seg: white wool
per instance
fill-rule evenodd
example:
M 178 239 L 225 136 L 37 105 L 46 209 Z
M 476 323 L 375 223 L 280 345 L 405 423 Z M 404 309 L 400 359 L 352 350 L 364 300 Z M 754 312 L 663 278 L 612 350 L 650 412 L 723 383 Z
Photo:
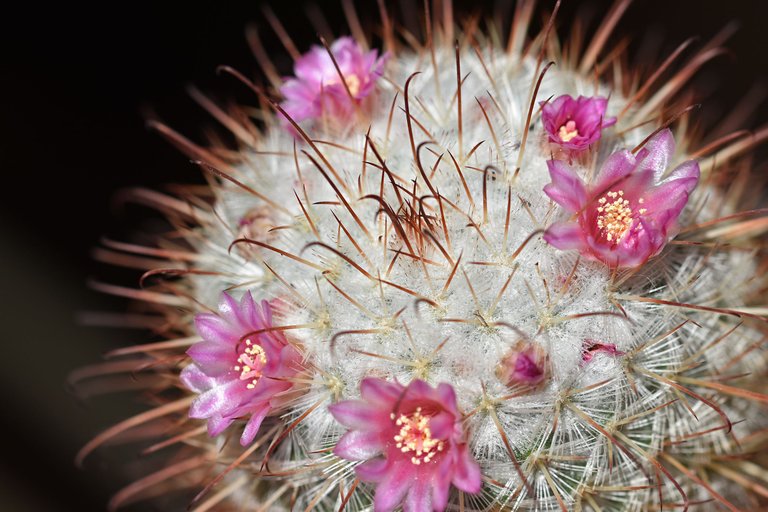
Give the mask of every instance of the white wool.
M 204 225 L 195 240 L 202 261 L 223 275 L 194 277 L 196 300 L 213 309 L 223 289 L 238 295 L 249 289 L 257 299 L 284 299 L 279 324 L 310 326 L 285 332 L 301 347 L 312 370 L 312 384 L 283 417 L 290 422 L 321 401 L 269 461 L 272 471 L 316 464 L 318 471 L 305 475 L 297 509 L 318 493 L 328 495 L 315 506 L 329 510 L 339 507 L 338 483 L 326 487 L 326 479 L 351 486 L 354 464 L 327 454 L 343 432 L 326 408 L 335 400 L 358 397 L 360 380 L 367 376 L 449 383 L 456 389 L 460 409 L 469 415 L 465 425 L 472 451 L 487 481 L 480 496 L 465 496 L 467 510 L 489 508 L 494 502 L 523 510 L 558 510 L 558 498 L 573 509 L 586 490 L 598 487 L 649 486 L 646 491 L 601 493 L 605 506 L 638 511 L 657 498 L 654 469 L 638 449 L 653 457 L 665 442 L 719 426 L 722 418 L 710 407 L 646 376 L 628 378 L 626 359 L 599 352 L 587 365 L 582 362 L 582 347 L 588 338 L 615 345 L 645 371 L 662 377 L 674 374 L 692 356 L 702 365 L 695 371 L 705 376 L 761 337 L 744 325 L 716 349 L 698 351 L 737 324 L 733 318 L 632 300 L 634 296 L 732 308 L 740 306 L 755 267 L 752 255 L 737 251 L 709 253 L 699 248 L 671 246 L 632 277 L 616 286 L 610 268 L 581 259 L 566 290 L 563 284 L 577 262 L 576 254 L 549 247 L 537 232 L 565 215 L 541 190 L 549 181 L 546 161 L 552 157 L 538 113 L 538 102 L 559 94 L 610 96 L 607 115 L 615 116 L 626 104 L 620 93 L 560 65 L 550 68 L 541 83 L 518 175 L 516 171 L 537 60 L 486 51 L 482 62 L 470 48 L 462 52 L 462 147 L 459 142 L 454 49 L 437 49 L 435 68 L 425 55 L 402 53 L 390 60 L 368 122 L 351 123 L 342 133 L 317 123 L 305 129 L 349 189 L 342 193 L 372 236 L 368 237 L 309 158 L 313 157 L 332 178 L 329 168 L 308 145 L 274 124 L 256 151 L 248 150 L 236 177 L 289 212 L 266 206 L 269 226 L 281 228 L 261 235 L 271 245 L 330 271 L 324 275 L 320 270 L 262 247 L 241 243 L 229 249 L 239 232 L 239 219 L 264 202 L 227 181 L 216 189 L 215 220 Z M 377 201 L 363 196 L 378 193 L 382 177 L 379 161 L 365 141 L 366 131 L 388 168 L 400 178 L 406 203 L 416 181 L 418 197 L 431 194 L 413 158 L 406 120 L 403 86 L 415 71 L 409 90 L 415 145 L 430 140 L 416 121 L 435 138 L 418 153 L 427 174 L 443 154 L 430 183 L 463 213 L 444 203 L 445 225 L 435 199 L 423 201 L 453 262 L 462 259 L 449 287 L 442 291 L 454 265 L 429 241 L 425 265 L 403 254 L 389 268 L 397 249 L 408 250 Z M 504 353 L 524 336 L 542 347 L 550 357 L 551 378 L 542 389 L 514 398 L 494 373 Z M 627 130 L 636 120 L 632 110 L 600 140 L 598 165 L 573 163 L 589 179 L 610 152 L 639 144 L 655 127 Z M 721 429 L 670 449 L 707 454 L 728 451 L 730 435 Z M 743 433 L 758 428 L 749 404 L 730 400 L 731 418 L 754 418 L 736 427 Z M 683 217 L 689 222 L 702 196 L 717 202 L 719 193 L 702 185 L 695 192 Z M 362 485 L 346 510 L 371 509 L 371 488 Z M 735 364 L 730 373 L 763 369 L 766 361 L 758 355 Z M 453 163 L 483 142 L 461 166 L 473 207 Z M 394 209 L 399 204 L 388 176 L 384 176 L 384 198 Z M 629 457 L 604 432 L 627 436 L 622 445 L 635 444 Z M 531 492 L 519 492 L 523 485 L 505 445 L 510 445 Z M 662 477 L 666 502 L 680 501 L 676 488 Z M 483 213 L 483 182 L 487 165 L 487 220 Z M 300 198 L 320 236 L 315 236 L 296 198 Z M 333 250 L 361 266 L 373 279 L 358 271 Z M 511 191 L 510 221 L 505 243 L 505 219 Z M 360 251 L 340 229 L 336 217 L 352 235 Z M 477 102 L 483 103 L 493 128 L 492 132 Z M 512 254 L 533 233 L 532 239 L 515 258 Z M 274 491 L 282 482 L 276 478 L 265 485 Z M 695 219 L 716 217 L 705 208 Z M 396 95 L 391 127 L 387 120 Z M 362 178 L 363 151 L 368 162 Z M 272 511 L 287 505 L 279 499 Z M 390 228 L 382 244 L 385 221 Z

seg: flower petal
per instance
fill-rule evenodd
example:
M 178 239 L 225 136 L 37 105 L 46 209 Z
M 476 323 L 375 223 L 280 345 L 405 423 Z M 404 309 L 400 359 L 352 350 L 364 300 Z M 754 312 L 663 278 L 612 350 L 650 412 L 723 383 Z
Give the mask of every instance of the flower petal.
M 223 417 L 220 415 L 214 415 L 209 418 L 207 424 L 207 429 L 209 437 L 215 437 L 219 435 L 231 425 L 235 421 L 235 417 Z
M 390 465 L 389 460 L 382 458 L 375 458 L 362 463 L 355 467 L 355 471 L 360 480 L 366 482 L 380 482 L 385 477 Z
M 675 142 L 671 130 L 667 128 L 661 131 L 649 140 L 638 154 L 638 169 L 649 169 L 653 171 L 656 181 L 661 181 L 662 178 L 675 151 Z
M 545 232 L 543 236 L 544 240 L 549 244 L 559 249 L 564 250 L 574 249 L 583 250 L 585 247 L 583 232 L 582 228 L 578 224 L 571 222 L 562 222 L 552 224 Z
M 610 155 L 603 164 L 594 185 L 591 189 L 591 199 L 595 199 L 607 192 L 612 188 L 617 186 L 634 171 L 637 165 L 637 161 L 630 151 L 626 150 L 620 150 Z
M 453 470 L 453 461 L 451 456 L 444 456 L 438 463 L 439 465 L 434 472 L 431 483 L 432 489 L 432 505 L 434 510 L 443 510 L 447 507 Z
M 369 432 L 356 430 L 352 430 L 344 434 L 337 443 L 333 451 L 335 455 L 348 460 L 366 460 L 375 456 L 381 452 L 383 448 L 378 432 Z
M 180 373 L 180 381 L 191 391 L 198 393 L 202 393 L 210 389 L 218 383 L 216 379 L 205 374 L 196 364 L 193 363 L 186 366 Z
M 439 397 L 444 408 L 449 411 L 453 413 L 457 413 L 456 396 L 455 392 L 452 386 L 446 383 L 442 383 L 437 386 L 437 393 Z
M 210 314 L 200 314 L 195 317 L 195 326 L 198 333 L 204 340 L 227 345 L 232 346 L 237 343 L 239 336 L 236 328 L 232 326 L 224 319 L 216 315 Z
M 391 512 L 402 502 L 405 495 L 412 483 L 410 471 L 405 471 L 392 468 L 387 475 L 376 488 L 374 499 L 374 512 Z
M 240 395 L 244 386 L 237 380 L 232 380 L 215 387 L 198 396 L 193 402 L 189 411 L 189 416 L 193 418 L 207 418 L 217 414 L 225 417 L 231 410 L 236 408 L 240 402 Z
M 412 401 L 410 400 L 424 401 L 422 400 L 433 401 L 436 397 L 434 388 L 424 381 L 419 379 L 414 379 L 407 387 L 404 395 L 403 396 L 403 400 Z
M 480 491 L 482 484 L 480 468 L 478 464 L 471 455 L 466 444 L 461 444 L 456 447 L 458 453 L 457 454 L 455 465 L 455 471 L 452 482 L 459 489 L 468 493 L 476 493 Z
M 438 439 L 447 439 L 452 437 L 456 423 L 456 417 L 452 414 L 446 411 L 442 411 L 430 418 L 429 425 L 433 438 Z
M 403 507 L 403 512 L 428 512 L 433 509 L 432 502 L 432 495 L 429 482 L 422 478 L 417 478 L 410 489 Z
M 586 192 L 583 182 L 571 168 L 564 162 L 557 160 L 548 160 L 547 165 L 552 181 L 544 187 L 544 192 L 554 201 L 570 212 L 580 211 L 587 201 Z
M 213 377 L 217 377 L 225 374 L 231 370 L 235 359 L 234 347 L 230 347 L 214 342 L 205 341 L 192 345 L 186 352 L 198 366 L 208 375 Z
M 259 321 L 260 317 L 258 309 L 250 291 L 247 291 L 242 297 L 240 305 L 240 318 L 244 325 L 251 328 L 257 328 L 264 327 Z
M 645 197 L 645 207 L 652 212 L 659 212 L 665 210 L 673 210 L 678 214 L 686 204 L 689 195 L 697 185 L 699 180 L 700 172 L 698 163 L 694 161 L 687 161 L 682 164 L 673 170 L 669 177 L 663 181 L 660 185 L 650 190 Z
M 268 404 L 254 412 L 248 421 L 242 433 L 240 440 L 241 447 L 250 445 L 258 432 L 261 424 L 271 409 L 271 408 Z
M 329 411 L 337 421 L 343 425 L 352 429 L 365 430 L 370 430 L 374 427 L 383 414 L 388 414 L 387 411 L 383 411 L 379 408 L 374 407 L 363 401 L 359 400 L 347 400 L 329 406 Z
M 366 378 L 361 381 L 360 387 L 361 393 L 361 397 L 365 400 L 374 404 L 379 404 L 391 407 L 400 397 L 405 389 L 401 384 L 387 382 L 386 380 L 377 378 Z

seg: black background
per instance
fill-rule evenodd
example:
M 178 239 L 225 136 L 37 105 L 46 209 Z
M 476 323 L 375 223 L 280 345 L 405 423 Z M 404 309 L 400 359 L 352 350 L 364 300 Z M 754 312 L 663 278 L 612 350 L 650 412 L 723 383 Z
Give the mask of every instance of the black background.
M 80 326 L 75 319 L 80 312 L 125 307 L 122 303 L 86 290 L 88 278 L 125 279 L 93 261 L 90 252 L 104 234 L 125 240 L 151 221 L 152 215 L 138 209 L 117 207 L 112 199 L 118 190 L 131 186 L 162 187 L 165 183 L 200 181 L 197 168 L 145 127 L 143 113 L 151 111 L 193 138 L 214 124 L 186 95 L 185 86 L 192 83 L 220 98 L 256 103 L 238 83 L 215 74 L 215 67 L 223 63 L 257 76 L 257 67 L 244 39 L 244 27 L 251 21 L 263 29 L 267 46 L 283 74 L 290 74 L 290 61 L 270 33 L 257 2 L 209 2 L 200 6 L 142 3 L 43 6 L 30 2 L 16 5 L 14 14 L 4 13 L 0 37 L 0 377 L 0 510 L 103 510 L 110 494 L 124 484 L 116 473 L 120 465 L 98 453 L 88 460 L 84 471 L 75 470 L 72 460 L 77 449 L 99 430 L 137 407 L 129 395 L 80 403 L 65 389 L 65 377 L 73 368 L 96 361 L 109 347 L 146 340 L 143 334 Z M 701 36 L 701 44 L 733 19 L 742 26 L 727 45 L 733 52 L 706 67 L 696 81 L 706 96 L 700 116 L 715 121 L 751 90 L 765 88 L 768 41 L 768 2 L 742 0 L 725 2 L 636 0 L 618 28 L 621 34 L 663 39 L 658 55 L 663 55 L 689 36 Z M 270 2 L 302 50 L 316 42 L 316 33 L 304 14 L 303 2 Z M 612 2 L 599 0 L 580 2 L 565 0 L 558 24 L 562 34 L 580 10 L 603 14 Z M 337 35 L 344 24 L 339 3 L 319 2 Z M 492 8 L 492 1 L 457 2 L 457 13 Z M 375 19 L 375 1 L 359 2 L 364 18 Z M 755 103 L 755 121 L 768 120 L 765 103 Z M 390 1 L 393 10 L 402 2 Z

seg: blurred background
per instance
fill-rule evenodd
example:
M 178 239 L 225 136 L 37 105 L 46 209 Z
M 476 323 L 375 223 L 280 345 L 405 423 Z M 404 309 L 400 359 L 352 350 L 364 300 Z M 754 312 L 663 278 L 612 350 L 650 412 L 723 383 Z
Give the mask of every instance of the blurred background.
M 120 205 L 113 199 L 122 188 L 137 186 L 161 188 L 170 183 L 203 182 L 196 167 L 144 126 L 145 114 L 153 113 L 193 139 L 215 123 L 184 93 L 190 83 L 220 99 L 255 104 L 254 98 L 231 78 L 216 76 L 215 67 L 225 63 L 255 77 L 258 72 L 243 35 L 249 22 L 261 27 L 267 48 L 283 74 L 291 74 L 291 62 L 269 30 L 257 0 L 246 2 L 209 3 L 204 7 L 141 2 L 90 7 L 65 3 L 43 8 L 31 2 L 16 4 L 14 14 L 4 13 L 0 35 L 0 375 L 0 511 L 103 511 L 110 495 L 128 482 L 120 474 L 122 462 L 102 449 L 86 461 L 84 470 L 74 468 L 73 457 L 81 446 L 102 429 L 143 407 L 130 393 L 81 401 L 66 386 L 67 375 L 74 369 L 95 362 L 110 348 L 153 340 L 147 333 L 83 325 L 90 312 L 123 311 L 127 303 L 89 290 L 86 282 L 91 279 L 136 286 L 139 274 L 115 270 L 93 261 L 91 252 L 102 236 L 128 241 L 158 225 L 159 215 L 140 208 Z M 717 121 L 745 96 L 755 104 L 753 126 L 768 121 L 765 101 L 768 3 L 758 0 L 707 1 L 703 0 L 635 0 L 616 32 L 636 36 L 630 50 L 659 61 L 687 37 L 699 35 L 702 44 L 733 20 L 741 26 L 727 44 L 732 53 L 707 66 L 696 79 L 704 98 L 702 118 Z M 268 1 L 302 50 L 317 42 L 316 31 L 303 13 L 303 1 Z M 557 22 L 562 35 L 576 16 L 593 15 L 593 22 L 608 10 L 611 0 L 565 1 Z M 345 33 L 341 2 L 323 0 L 322 13 L 336 34 Z M 490 16 L 497 1 L 455 0 L 457 13 L 484 12 Z M 358 1 L 362 19 L 377 20 L 375 0 Z M 388 0 L 391 11 L 403 5 L 420 10 L 421 1 Z M 151 505 L 141 505 L 136 510 L 156 510 Z M 129 463 L 138 457 L 128 450 Z

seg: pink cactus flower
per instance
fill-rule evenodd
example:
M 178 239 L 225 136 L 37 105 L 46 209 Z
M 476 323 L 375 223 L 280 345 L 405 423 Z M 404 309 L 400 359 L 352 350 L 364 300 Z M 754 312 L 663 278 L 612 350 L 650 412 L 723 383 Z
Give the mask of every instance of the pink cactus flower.
M 379 57 L 377 49 L 365 52 L 352 37 L 342 37 L 334 42 L 330 48 L 338 68 L 337 69 L 327 50 L 320 46 L 314 46 L 295 63 L 294 70 L 296 77 L 288 79 L 279 90 L 286 100 L 281 105 L 288 115 L 297 123 L 307 119 L 316 119 L 326 114 L 336 121 L 342 121 L 349 118 L 358 106 L 374 90 L 376 82 L 383 73 L 386 56 Z
M 608 100 L 602 97 L 591 97 L 579 96 L 576 100 L 568 95 L 563 95 L 550 102 L 542 102 L 542 122 L 548 135 L 549 141 L 575 153 L 584 151 L 601 137 L 602 129 L 611 126 L 616 123 L 616 118 L 605 118 L 605 114 Z
M 356 467 L 356 472 L 361 481 L 377 483 L 373 507 L 376 512 L 390 512 L 401 504 L 405 512 L 443 511 L 447 507 L 450 484 L 467 493 L 478 493 L 481 487 L 481 478 L 479 466 L 470 454 L 464 437 L 454 391 L 450 385 L 443 383 L 434 388 L 420 380 L 414 380 L 407 387 L 378 378 L 366 378 L 361 383 L 361 400 L 342 401 L 328 408 L 336 420 L 350 429 L 337 443 L 333 453 L 344 459 L 364 462 Z
M 564 162 L 556 160 L 547 161 L 552 182 L 544 187 L 545 194 L 574 216 L 567 221 L 555 223 L 547 229 L 544 238 L 551 245 L 561 250 L 575 249 L 588 259 L 600 261 L 612 267 L 636 267 L 659 253 L 676 233 L 676 222 L 691 193 L 698 183 L 700 173 L 698 163 L 692 160 L 684 162 L 665 176 L 668 163 L 674 152 L 674 140 L 670 130 L 665 129 L 649 140 L 636 156 L 626 150 L 617 151 L 607 158 L 593 184 L 586 186 L 573 169 Z
M 542 348 L 537 345 L 522 340 L 517 343 L 505 354 L 497 368 L 496 374 L 500 381 L 509 387 L 515 387 L 522 386 L 534 388 L 541 384 L 547 379 L 549 371 L 547 355 Z
M 204 340 L 192 346 L 187 352 L 194 362 L 181 371 L 181 381 L 192 391 L 200 394 L 193 403 L 189 412 L 189 417 L 208 420 L 208 431 L 210 436 L 217 436 L 238 419 L 249 417 L 240 439 L 241 445 L 246 446 L 252 442 L 264 418 L 280 403 L 283 396 L 294 384 L 289 379 L 298 373 L 301 361 L 301 353 L 278 331 L 263 331 L 273 326 L 270 305 L 264 300 L 259 308 L 248 291 L 239 302 L 224 292 L 219 308 L 219 314 L 200 314 L 195 319 L 196 330 Z
M 611 343 L 605 343 L 592 339 L 585 339 L 583 344 L 582 361 L 582 365 L 584 365 L 592 360 L 597 353 L 604 353 L 614 357 L 619 357 L 625 354 L 623 351 L 618 350 L 615 344 Z

